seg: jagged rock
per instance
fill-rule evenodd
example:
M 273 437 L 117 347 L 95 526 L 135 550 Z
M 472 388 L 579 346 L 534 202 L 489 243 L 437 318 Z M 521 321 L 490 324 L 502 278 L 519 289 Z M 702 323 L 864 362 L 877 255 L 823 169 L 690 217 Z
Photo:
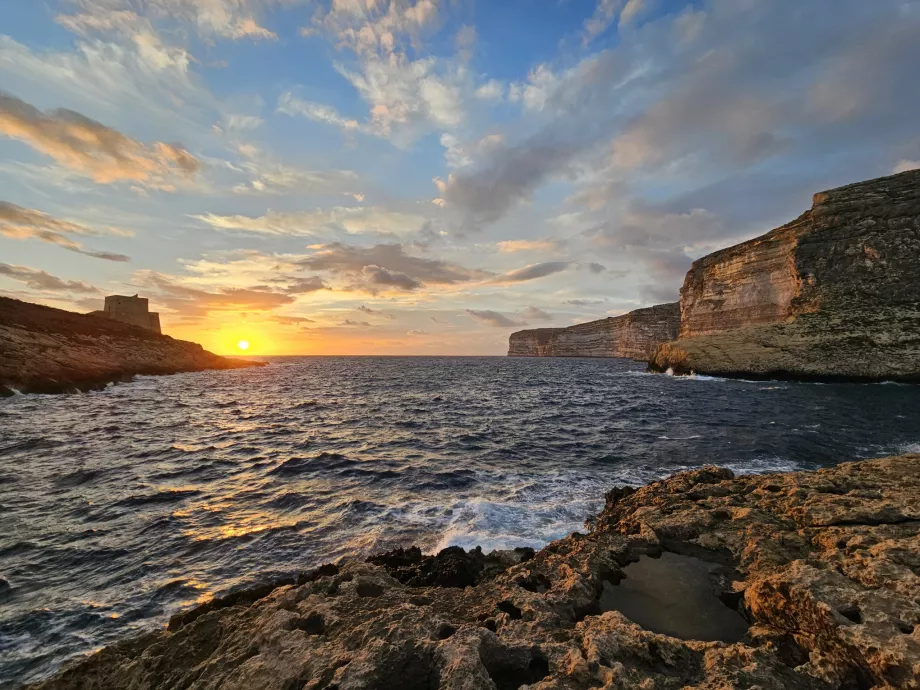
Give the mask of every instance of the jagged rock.
M 647 360 L 659 344 L 676 338 L 680 315 L 679 304 L 677 302 L 636 310 L 624 315 L 581 324 L 566 328 L 549 328 L 526 330 L 513 333 L 509 339 L 509 356 L 590 357 L 618 357 Z
M 763 236 L 698 259 L 688 273 L 681 291 L 681 315 L 679 340 L 660 345 L 649 361 L 652 370 L 716 375 L 775 378 L 920 381 L 920 171 L 911 171 L 816 194 L 812 208 L 793 222 Z
M 0 387 L 0 398 L 13 389 L 26 393 L 62 393 L 100 389 L 110 382 L 125 381 L 136 375 L 156 375 L 212 369 L 225 369 L 259 366 L 263 363 L 221 357 L 204 350 L 199 344 L 179 340 L 142 328 L 98 316 L 80 314 L 6 298 L 0 297 Z
M 384 554 L 367 562 L 352 561 L 231 600 L 193 610 L 169 628 L 109 646 L 34 687 L 44 690 L 190 688 L 305 690 L 585 690 L 589 688 L 661 690 L 739 688 L 766 690 L 919 690 L 920 677 L 920 454 L 845 464 L 814 472 L 735 477 L 726 469 L 710 468 L 689 472 L 631 491 L 612 491 L 591 532 L 556 541 L 527 559 L 497 555 L 507 567 L 466 587 L 401 582 L 407 572 L 436 573 L 438 564 L 464 558 L 459 550 L 432 557 L 411 549 Z M 751 625 L 742 641 L 734 644 L 677 639 L 646 630 L 616 611 L 600 610 L 601 591 L 628 575 L 628 563 L 666 550 L 732 566 L 738 575 L 723 601 L 742 608 Z

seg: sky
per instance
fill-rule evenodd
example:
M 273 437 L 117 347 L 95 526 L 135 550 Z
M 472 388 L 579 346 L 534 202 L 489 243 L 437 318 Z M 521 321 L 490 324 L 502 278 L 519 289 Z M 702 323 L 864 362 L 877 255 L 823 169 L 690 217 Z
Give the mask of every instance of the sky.
M 523 328 L 562 327 L 675 300 L 692 260 L 790 221 L 808 208 L 816 191 L 920 167 L 920 0 L 166 0 L 11 0 L 0 4 L 0 294 L 80 312 L 100 309 L 106 294 L 141 294 L 160 315 L 165 333 L 233 354 L 243 339 L 259 354 L 505 354 L 509 333 Z

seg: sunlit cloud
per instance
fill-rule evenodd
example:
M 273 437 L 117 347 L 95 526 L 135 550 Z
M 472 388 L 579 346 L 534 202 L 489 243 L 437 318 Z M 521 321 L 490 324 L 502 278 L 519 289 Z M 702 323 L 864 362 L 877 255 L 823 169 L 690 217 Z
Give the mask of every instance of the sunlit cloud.
M 110 261 L 122 262 L 129 261 L 129 257 L 121 254 L 90 249 L 66 236 L 67 234 L 88 235 L 98 235 L 99 233 L 82 225 L 57 219 L 45 213 L 32 209 L 24 208 L 8 202 L 0 201 L 0 235 L 16 239 L 37 239 L 83 255 Z M 123 236 L 130 233 L 109 230 L 111 234 L 117 234 Z
M 14 96 L 0 92 L 0 134 L 23 141 L 39 151 L 53 158 L 60 164 L 103 184 L 121 181 L 126 181 L 166 191 L 174 191 L 176 178 L 192 176 L 199 168 L 199 161 L 181 145 L 158 142 L 147 146 L 117 131 L 73 111 L 62 109 L 44 113 Z
M 100 292 L 96 287 L 81 281 L 64 280 L 41 270 L 35 269 L 29 267 L 0 263 L 0 275 L 21 283 L 32 289 L 42 291 L 63 292 L 84 293 L 95 294 Z
M 394 211 L 379 207 L 353 207 L 337 206 L 332 208 L 290 213 L 269 211 L 265 215 L 253 217 L 241 215 L 224 216 L 211 213 L 191 216 L 217 230 L 226 231 L 238 231 L 259 234 L 297 236 L 303 237 L 333 235 L 337 233 L 397 235 L 416 234 L 430 222 L 425 216 Z

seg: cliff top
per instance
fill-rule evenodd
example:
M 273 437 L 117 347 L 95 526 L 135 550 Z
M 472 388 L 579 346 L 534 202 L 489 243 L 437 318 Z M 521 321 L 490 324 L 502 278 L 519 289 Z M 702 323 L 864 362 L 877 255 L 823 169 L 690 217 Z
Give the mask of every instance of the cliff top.
M 147 329 L 91 314 L 83 314 L 45 306 L 0 296 L 0 326 L 17 327 L 34 331 L 72 335 L 101 336 L 126 336 L 147 340 L 173 339 L 169 336 L 161 335 Z

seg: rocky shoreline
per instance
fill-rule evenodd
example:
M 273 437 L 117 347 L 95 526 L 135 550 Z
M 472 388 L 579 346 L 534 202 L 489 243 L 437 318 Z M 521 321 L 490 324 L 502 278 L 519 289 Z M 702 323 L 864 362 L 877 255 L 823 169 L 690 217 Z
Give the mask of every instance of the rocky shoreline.
M 178 340 L 145 329 L 98 316 L 81 314 L 0 297 L 0 397 L 21 393 L 68 393 L 100 389 L 113 382 L 129 381 L 134 375 L 160 375 L 216 369 L 233 369 L 264 365 L 260 362 L 221 357 L 205 350 L 199 344 Z
M 713 467 L 688 472 L 639 488 L 613 489 L 587 534 L 573 534 L 536 552 L 525 549 L 488 554 L 452 548 L 430 557 L 415 549 L 398 550 L 361 561 L 347 561 L 236 593 L 174 616 L 167 628 L 107 647 L 33 687 L 43 690 L 193 688 L 304 690 L 530 690 L 732 688 L 767 690 L 920 689 L 920 454 L 842 464 L 820 471 L 748 476 Z M 646 587 L 650 608 L 684 577 L 676 569 L 661 582 L 637 578 L 635 567 L 678 562 L 682 559 L 707 574 L 690 595 L 718 600 L 722 612 L 741 621 L 741 641 L 727 642 L 666 635 L 638 624 L 609 604 L 627 582 Z

